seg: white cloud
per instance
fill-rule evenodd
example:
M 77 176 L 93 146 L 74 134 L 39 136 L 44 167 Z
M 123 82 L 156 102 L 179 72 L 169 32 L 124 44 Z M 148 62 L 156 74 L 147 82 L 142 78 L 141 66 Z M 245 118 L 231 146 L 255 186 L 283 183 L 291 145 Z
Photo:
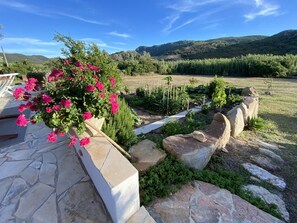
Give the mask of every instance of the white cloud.
M 255 19 L 260 16 L 265 16 L 278 15 L 279 13 L 279 6 L 277 5 L 266 2 L 263 0 L 254 0 L 255 5 L 255 9 L 254 11 L 244 15 L 246 21 L 250 21 Z
M 80 16 L 69 14 L 63 12 L 55 11 L 49 11 L 41 9 L 38 7 L 31 5 L 9 0 L 10 1 L 0 1 L 0 5 L 2 5 L 20 11 L 36 15 L 46 17 L 65 17 L 80 21 L 87 23 L 98 25 L 107 25 L 106 23 L 100 22 L 98 21 L 85 18 L 84 18 Z
M 82 41 L 91 44 L 89 43 L 93 43 L 97 45 L 101 48 L 103 48 L 115 50 L 120 50 L 118 51 L 124 50 L 123 48 L 112 46 L 99 39 L 95 38 L 81 38 L 83 39 L 79 39 Z
M 61 43 L 49 41 L 43 41 L 38 39 L 26 37 L 5 37 L 1 42 L 2 44 L 6 44 L 24 45 L 44 46 L 56 46 L 60 44 Z
M 176 3 L 167 5 L 167 8 L 169 8 L 181 13 L 190 12 L 195 12 L 199 7 L 210 4 L 215 3 L 221 2 L 225 0 L 199 0 L 201 1 L 193 0 L 180 0 Z
M 131 35 L 124 33 L 119 33 L 115 31 L 113 31 L 106 34 L 114 36 L 116 36 L 124 38 L 131 38 Z

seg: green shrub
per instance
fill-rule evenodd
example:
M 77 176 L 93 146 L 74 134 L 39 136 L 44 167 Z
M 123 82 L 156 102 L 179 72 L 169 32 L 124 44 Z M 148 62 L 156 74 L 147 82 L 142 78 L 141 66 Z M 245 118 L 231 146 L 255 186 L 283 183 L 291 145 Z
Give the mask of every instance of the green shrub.
M 225 83 L 223 79 L 221 78 L 217 78 L 215 75 L 215 78 L 212 84 L 214 87 L 214 89 L 212 95 L 212 99 L 213 103 L 216 108 L 220 108 L 220 112 L 221 110 L 222 106 L 226 104 L 227 103 L 226 98 L 227 96 L 225 92 Z
M 249 121 L 248 124 L 248 128 L 252 130 L 256 130 L 254 131 L 261 129 L 265 127 L 265 124 L 263 119 L 259 118 L 252 117 Z
M 142 87 L 138 87 L 136 90 L 136 96 L 140 97 L 144 97 L 145 95 L 145 91 Z
M 133 127 L 135 122 L 134 120 L 134 116 L 129 107 L 122 98 L 119 101 L 120 106 L 117 114 L 106 117 L 106 121 L 103 126 L 102 130 L 111 138 L 118 143 L 126 147 L 128 147 L 136 141 L 136 135 L 135 135 Z

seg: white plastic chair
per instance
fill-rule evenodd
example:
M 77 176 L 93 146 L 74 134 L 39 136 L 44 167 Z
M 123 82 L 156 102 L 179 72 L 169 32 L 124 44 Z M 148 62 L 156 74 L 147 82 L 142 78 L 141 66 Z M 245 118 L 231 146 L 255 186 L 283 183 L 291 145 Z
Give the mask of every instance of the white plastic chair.
M 0 74 L 0 97 L 1 97 L 6 93 L 14 94 L 13 93 L 12 84 L 14 80 L 14 78 L 20 73 L 12 73 L 10 74 Z

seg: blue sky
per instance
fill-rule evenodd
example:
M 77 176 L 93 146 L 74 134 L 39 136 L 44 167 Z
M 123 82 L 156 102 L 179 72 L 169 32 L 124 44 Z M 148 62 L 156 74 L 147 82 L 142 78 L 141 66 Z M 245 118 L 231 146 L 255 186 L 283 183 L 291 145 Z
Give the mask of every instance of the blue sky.
M 32 0 L 0 0 L 0 23 L 3 27 L 0 31 L 4 37 L 0 42 L 6 52 L 22 53 L 28 55 L 43 55 L 49 57 L 59 56 L 62 45 L 53 40 L 54 35 L 58 33 L 69 35 L 74 39 L 89 42 L 94 42 L 109 53 L 120 51 L 132 50 L 142 45 L 148 46 L 181 40 L 203 40 L 221 37 L 253 35 L 272 35 L 287 29 L 297 29 L 297 0 L 178 0 L 174 1 L 166 0 L 60 0 L 43 1 Z

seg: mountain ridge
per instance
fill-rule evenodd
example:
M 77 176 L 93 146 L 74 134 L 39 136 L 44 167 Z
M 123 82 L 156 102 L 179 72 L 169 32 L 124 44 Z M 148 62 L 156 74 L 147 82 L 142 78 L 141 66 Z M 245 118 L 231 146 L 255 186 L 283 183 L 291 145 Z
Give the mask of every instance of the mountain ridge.
M 188 40 L 182 41 L 184 40 L 146 47 L 148 46 L 139 46 L 135 51 L 139 53 L 148 52 L 152 56 L 159 59 L 168 59 L 172 58 L 185 59 L 194 59 L 217 58 L 227 58 L 250 54 L 274 54 L 278 55 L 291 54 L 297 54 L 297 30 L 286 30 L 271 36 L 254 35 L 238 37 L 225 37 L 212 39 L 201 41 Z

